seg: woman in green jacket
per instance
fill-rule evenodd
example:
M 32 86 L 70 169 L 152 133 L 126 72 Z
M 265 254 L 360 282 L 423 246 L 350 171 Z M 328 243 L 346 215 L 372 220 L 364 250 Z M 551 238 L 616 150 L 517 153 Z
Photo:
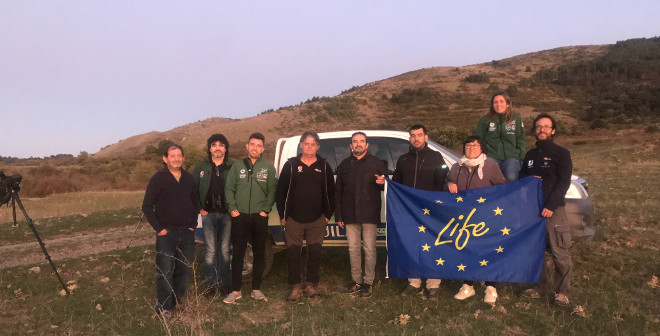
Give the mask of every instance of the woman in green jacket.
M 488 158 L 498 163 L 507 181 L 510 182 L 518 179 L 522 161 L 526 152 L 524 127 L 520 114 L 513 112 L 510 96 L 502 91 L 493 95 L 488 113 L 480 119 L 474 133 L 485 141 Z

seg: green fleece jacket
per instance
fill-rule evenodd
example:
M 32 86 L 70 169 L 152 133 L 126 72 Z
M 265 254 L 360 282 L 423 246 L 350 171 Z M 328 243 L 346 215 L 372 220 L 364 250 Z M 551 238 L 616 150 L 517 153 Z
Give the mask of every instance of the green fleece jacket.
M 228 209 L 230 212 L 236 210 L 242 213 L 252 214 L 261 212 L 270 213 L 275 199 L 275 193 L 277 182 L 275 168 L 271 163 L 259 157 L 255 162 L 251 170 L 245 165 L 245 160 L 235 161 L 228 173 L 225 188 L 225 195 Z
M 510 122 L 506 122 L 504 114 L 499 115 L 497 120 L 490 120 L 487 116 L 483 116 L 479 121 L 474 133 L 482 139 L 485 143 L 487 152 L 487 156 L 501 161 L 506 159 L 515 158 L 522 162 L 526 153 L 524 126 L 520 114 L 514 112 L 514 119 Z
M 199 195 L 200 208 L 204 208 L 204 202 L 206 199 L 207 193 L 209 189 L 211 177 L 211 170 L 213 169 L 213 165 L 207 156 L 203 161 L 198 164 L 197 165 L 194 170 L 192 176 Z M 222 178 L 225 182 L 226 186 L 226 181 L 229 169 L 225 169 L 222 174 Z M 231 167 L 233 162 L 225 159 L 222 164 Z

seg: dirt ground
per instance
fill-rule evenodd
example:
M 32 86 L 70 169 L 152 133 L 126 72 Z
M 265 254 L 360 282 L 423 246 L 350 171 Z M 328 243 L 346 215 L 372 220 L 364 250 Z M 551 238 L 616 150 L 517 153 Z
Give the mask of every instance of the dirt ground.
M 108 229 L 101 229 L 79 232 L 74 234 L 57 236 L 43 241 L 48 252 L 56 266 L 68 258 L 72 258 L 126 248 L 135 230 L 135 224 L 126 226 Z M 48 263 L 36 239 L 31 240 L 33 241 L 0 246 L 0 269 L 18 266 L 37 264 L 47 265 Z M 149 224 L 142 222 L 138 228 L 131 246 L 154 244 L 155 240 L 155 235 Z

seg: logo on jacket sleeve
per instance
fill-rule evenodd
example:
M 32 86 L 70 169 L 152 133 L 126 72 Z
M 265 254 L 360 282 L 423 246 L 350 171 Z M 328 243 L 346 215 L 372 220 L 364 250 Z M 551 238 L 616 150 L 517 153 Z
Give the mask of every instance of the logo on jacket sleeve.
M 248 175 L 246 175 L 246 170 L 244 169 L 240 169 L 239 174 L 239 178 L 243 179 L 244 178 Z
M 532 168 L 533 166 L 533 160 L 528 160 L 528 168 Z
M 204 175 L 204 171 L 200 171 L 200 178 L 203 178 L 205 174 Z

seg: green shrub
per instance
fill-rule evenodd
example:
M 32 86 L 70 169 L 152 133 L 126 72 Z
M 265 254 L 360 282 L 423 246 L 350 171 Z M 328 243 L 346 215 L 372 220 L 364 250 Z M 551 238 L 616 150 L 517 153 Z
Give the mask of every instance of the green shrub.
M 469 83 L 486 83 L 490 82 L 489 76 L 484 72 L 480 72 L 476 74 L 471 74 L 466 77 L 465 81 Z

